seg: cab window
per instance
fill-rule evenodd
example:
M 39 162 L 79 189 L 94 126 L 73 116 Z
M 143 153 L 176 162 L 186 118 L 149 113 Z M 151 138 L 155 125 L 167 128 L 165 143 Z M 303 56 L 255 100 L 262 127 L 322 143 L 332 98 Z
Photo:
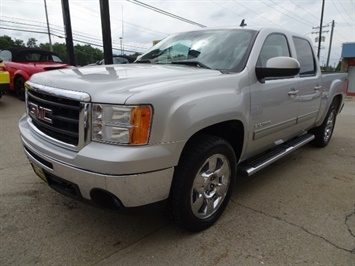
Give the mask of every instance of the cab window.
M 270 58 L 283 56 L 290 57 L 290 52 L 288 43 L 285 35 L 281 34 L 270 34 L 266 39 L 261 50 L 258 60 L 257 65 L 259 67 L 266 67 L 266 63 Z
M 295 46 L 297 58 L 300 64 L 300 77 L 305 76 L 314 76 L 316 73 L 316 66 L 312 47 L 308 40 L 301 38 L 297 37 L 293 37 L 293 39 Z

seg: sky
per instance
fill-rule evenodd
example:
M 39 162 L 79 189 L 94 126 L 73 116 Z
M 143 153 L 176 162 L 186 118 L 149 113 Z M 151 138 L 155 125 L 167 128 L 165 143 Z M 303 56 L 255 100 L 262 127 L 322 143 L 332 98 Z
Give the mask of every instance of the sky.
M 318 35 L 322 6 L 322 0 L 192 0 L 142 0 L 139 1 L 190 21 L 190 23 L 159 13 L 139 5 L 133 0 L 109 0 L 113 54 L 120 54 L 121 43 L 127 54 L 134 51 L 143 52 L 152 46 L 153 40 L 160 40 L 172 33 L 198 29 L 203 26 L 210 27 L 238 26 L 243 18 L 247 24 L 246 28 L 272 27 L 290 30 L 310 37 L 316 47 L 315 39 Z M 49 42 L 48 33 L 46 23 L 45 2 L 46 2 L 52 42 L 65 43 L 65 38 L 62 9 L 60 0 L 0 0 L 0 36 L 7 35 L 14 39 L 21 39 L 26 43 L 29 38 L 36 38 L 40 44 Z M 321 66 L 326 64 L 329 49 L 331 32 L 331 21 L 335 21 L 330 58 L 330 65 L 334 66 L 341 58 L 342 43 L 355 42 L 355 0 L 325 0 L 323 23 L 325 40 L 322 44 L 320 60 Z M 73 34 L 74 44 L 84 45 L 86 43 L 93 44 L 97 48 L 102 49 L 102 37 L 100 11 L 100 0 L 69 0 L 70 14 Z

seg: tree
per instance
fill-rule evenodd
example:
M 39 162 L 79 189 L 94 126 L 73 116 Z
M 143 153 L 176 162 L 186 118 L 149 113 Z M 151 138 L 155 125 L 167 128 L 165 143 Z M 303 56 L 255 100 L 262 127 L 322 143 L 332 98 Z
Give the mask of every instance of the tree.
M 85 65 L 99 61 L 103 59 L 103 53 L 100 49 L 91 47 L 90 45 L 81 45 L 77 44 L 74 48 L 75 56 L 76 61 L 78 65 Z M 41 43 L 37 45 L 38 40 L 34 38 L 29 38 L 26 44 L 22 40 L 18 39 L 13 40 L 11 37 L 5 35 L 0 37 L 0 49 L 7 49 L 15 46 L 19 46 L 35 48 L 39 48 L 45 50 L 50 51 L 49 43 Z M 64 63 L 68 63 L 67 54 L 67 49 L 65 43 L 59 43 L 57 42 L 52 45 L 53 49 L 53 53 L 54 51 Z
M 342 61 L 340 60 L 337 65 L 335 69 L 336 72 L 340 72 L 341 71 L 341 67 Z
M 25 45 L 24 41 L 19 39 L 15 39 L 14 44 L 14 46 L 21 47 L 25 47 Z
M 33 38 L 29 38 L 27 42 L 27 47 L 35 48 L 38 47 L 36 43 L 37 41 L 37 39 Z
M 6 49 L 10 48 L 14 46 L 14 42 L 11 37 L 10 37 L 6 35 L 0 37 L 0 50 L 2 49 Z
M 103 59 L 103 52 L 100 50 L 89 45 L 80 45 L 76 44 L 74 48 L 75 54 L 75 60 L 77 64 L 83 66 L 83 65 L 87 65 L 91 63 L 94 63 L 98 61 Z
M 65 44 L 56 42 L 52 45 L 53 51 L 53 52 L 57 54 L 61 60 L 65 63 L 67 63 L 67 55 L 66 46 Z M 46 44 L 41 43 L 39 46 L 40 49 L 46 50 L 50 51 L 50 47 L 49 43 L 44 43 Z

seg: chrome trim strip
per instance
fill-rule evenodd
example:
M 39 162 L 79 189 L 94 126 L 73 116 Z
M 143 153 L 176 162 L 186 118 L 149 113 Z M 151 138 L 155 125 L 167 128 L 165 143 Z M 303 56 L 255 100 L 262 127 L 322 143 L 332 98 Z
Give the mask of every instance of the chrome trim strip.
M 87 93 L 77 91 L 60 89 L 48 86 L 36 84 L 32 82 L 28 81 L 26 83 L 26 88 L 32 90 L 39 92 L 45 93 L 49 95 L 55 96 L 78 101 L 83 102 L 90 102 L 91 98 L 89 94 Z
M 254 131 L 253 138 L 253 140 L 256 140 L 264 137 L 275 132 L 276 132 L 280 131 L 289 127 L 297 124 L 297 118 L 292 118 L 292 119 L 273 125 Z

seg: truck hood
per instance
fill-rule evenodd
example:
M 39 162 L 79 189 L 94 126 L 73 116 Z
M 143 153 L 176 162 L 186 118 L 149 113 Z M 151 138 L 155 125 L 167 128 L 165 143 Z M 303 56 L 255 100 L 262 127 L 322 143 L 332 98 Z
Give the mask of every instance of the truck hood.
M 77 68 L 68 68 L 36 74 L 31 77 L 30 81 L 37 84 L 61 89 L 85 92 L 91 96 L 92 101 L 97 102 L 115 103 L 124 104 L 128 98 L 143 91 L 146 92 L 150 90 L 166 88 L 167 90 L 175 84 L 188 82 L 192 80 L 203 79 L 207 77 L 221 75 L 221 71 L 200 68 L 191 66 L 177 65 L 136 64 L 126 64 L 124 65 L 114 65 L 92 66 Z

